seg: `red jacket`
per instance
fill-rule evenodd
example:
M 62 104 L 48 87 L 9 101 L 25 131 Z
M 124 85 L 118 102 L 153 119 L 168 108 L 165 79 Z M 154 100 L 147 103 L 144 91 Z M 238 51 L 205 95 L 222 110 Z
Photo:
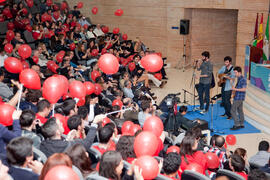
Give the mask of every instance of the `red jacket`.
M 187 158 L 188 163 L 185 160 L 184 156 L 181 156 L 181 166 L 180 166 L 182 171 L 184 171 L 188 165 L 188 164 L 193 163 L 196 163 L 202 166 L 204 174 L 205 174 L 205 172 L 207 168 L 207 161 L 205 156 L 202 151 L 197 151 L 192 155 L 186 155 L 186 160 Z

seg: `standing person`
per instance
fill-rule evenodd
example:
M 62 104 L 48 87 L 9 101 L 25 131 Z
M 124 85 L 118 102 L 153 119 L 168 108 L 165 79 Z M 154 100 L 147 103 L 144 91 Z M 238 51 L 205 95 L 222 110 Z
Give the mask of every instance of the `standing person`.
M 219 77 L 223 77 L 225 82 L 221 84 L 222 90 L 221 88 L 222 99 L 222 103 L 225 110 L 225 114 L 221 115 L 223 117 L 227 116 L 228 121 L 230 118 L 231 120 L 231 100 L 230 102 L 232 91 L 232 85 L 231 81 L 234 81 L 235 77 L 232 64 L 232 59 L 230 56 L 226 56 L 224 59 L 224 66 L 218 71 Z
M 201 55 L 202 55 L 202 60 L 196 61 L 196 66 L 198 71 L 201 71 L 201 74 L 195 77 L 198 78 L 199 78 L 199 85 L 198 92 L 200 104 L 200 113 L 204 114 L 205 113 L 208 111 L 210 102 L 210 88 L 212 80 L 213 66 L 209 58 L 210 58 L 210 54 L 208 51 L 204 51 Z M 204 98 L 206 102 L 206 106 L 204 108 Z
M 243 76 L 241 67 L 237 66 L 234 69 L 235 76 L 236 76 L 238 80 L 236 86 L 237 87 L 232 87 L 232 90 L 236 92 L 235 93 L 233 104 L 231 108 L 231 113 L 232 117 L 234 120 L 234 126 L 231 128 L 229 129 L 234 130 L 236 130 L 242 128 L 244 128 L 244 119 L 243 106 L 243 102 L 245 99 L 246 91 L 247 81 Z

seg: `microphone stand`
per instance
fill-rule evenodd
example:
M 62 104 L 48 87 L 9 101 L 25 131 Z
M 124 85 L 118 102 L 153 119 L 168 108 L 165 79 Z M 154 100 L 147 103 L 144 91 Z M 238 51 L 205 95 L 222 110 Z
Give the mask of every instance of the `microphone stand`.
M 195 111 L 195 99 L 197 96 L 195 94 L 195 71 L 197 67 L 198 60 L 194 61 L 196 62 L 195 66 L 193 68 L 193 72 L 191 81 L 190 85 L 190 89 L 193 83 L 193 104 L 192 111 Z

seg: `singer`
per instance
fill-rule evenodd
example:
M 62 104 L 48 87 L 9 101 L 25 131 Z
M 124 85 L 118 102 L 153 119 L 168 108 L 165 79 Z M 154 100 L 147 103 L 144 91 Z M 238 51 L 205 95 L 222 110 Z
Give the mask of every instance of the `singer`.
M 202 114 L 204 114 L 208 111 L 210 102 L 210 88 L 212 80 L 213 66 L 209 58 L 210 58 L 210 54 L 208 51 L 204 51 L 201 55 L 202 55 L 202 59 L 198 61 L 196 61 L 196 67 L 198 71 L 201 71 L 200 75 L 195 76 L 195 78 L 199 79 L 198 94 L 199 95 L 200 107 L 196 109 L 200 110 L 201 115 Z M 206 101 L 206 105 L 204 108 L 204 99 Z

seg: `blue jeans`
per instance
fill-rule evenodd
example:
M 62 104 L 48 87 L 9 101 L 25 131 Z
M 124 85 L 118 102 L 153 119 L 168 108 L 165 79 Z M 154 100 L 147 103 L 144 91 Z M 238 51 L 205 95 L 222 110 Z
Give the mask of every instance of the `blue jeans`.
M 205 109 L 207 111 L 208 111 L 210 102 L 210 84 L 205 84 L 199 83 L 198 93 L 199 97 L 200 105 L 200 109 Z M 204 108 L 204 98 L 206 102 L 206 107 Z

